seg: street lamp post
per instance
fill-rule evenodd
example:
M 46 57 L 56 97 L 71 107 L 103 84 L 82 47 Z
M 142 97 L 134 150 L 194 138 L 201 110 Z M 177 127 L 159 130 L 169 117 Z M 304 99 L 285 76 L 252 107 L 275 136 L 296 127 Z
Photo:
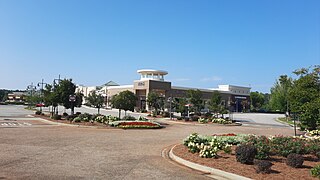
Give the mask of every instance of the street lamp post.
M 27 91 L 31 92 L 30 93 L 30 97 L 32 98 L 33 94 L 33 90 L 34 92 L 36 90 L 36 86 L 32 85 L 34 84 L 32 82 L 31 84 L 27 86 Z M 29 101 L 29 108 L 31 108 L 31 99 Z
M 44 83 L 44 79 L 42 79 L 42 81 L 37 84 L 38 88 L 41 84 L 40 96 L 42 99 L 42 101 L 40 106 L 40 110 L 42 113 L 42 105 L 44 100 L 43 99 L 43 86 L 44 84 L 47 85 L 47 83 Z
M 169 110 L 170 114 L 170 120 L 172 120 L 172 96 L 168 98 L 168 101 L 170 105 L 170 112 Z
M 60 75 L 59 73 L 59 78 L 57 79 L 55 79 L 53 81 L 53 87 L 54 89 L 56 85 L 59 84 L 60 84 L 61 78 L 60 80 Z M 58 114 L 58 105 L 56 109 L 56 114 Z M 53 114 L 53 102 L 52 104 L 52 116 Z M 56 80 L 59 82 L 57 83 L 56 84 Z

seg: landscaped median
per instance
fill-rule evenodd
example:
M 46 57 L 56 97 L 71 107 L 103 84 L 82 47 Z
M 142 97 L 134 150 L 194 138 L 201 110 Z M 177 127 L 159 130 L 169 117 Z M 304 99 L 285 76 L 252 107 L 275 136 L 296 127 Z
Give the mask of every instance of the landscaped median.
M 179 162 L 195 169 L 211 173 L 223 178 L 231 179 L 235 178 L 234 174 L 253 179 L 313 179 L 320 178 L 320 139 L 316 137 L 314 138 L 296 137 L 274 136 L 269 137 L 243 134 L 234 134 L 232 133 L 219 135 L 215 134 L 206 136 L 193 133 L 184 140 L 183 144 L 177 145 L 171 149 L 171 154 L 174 155 L 173 159 L 178 159 Z
M 85 114 L 77 113 L 74 115 L 69 115 L 65 113 L 62 115 L 58 115 L 54 114 L 53 116 L 49 117 L 48 115 L 44 115 L 44 114 L 37 111 L 35 114 L 38 116 L 55 122 L 75 125 L 86 126 L 107 127 L 113 128 L 132 129 L 158 129 L 163 127 L 162 125 L 158 123 L 140 116 L 140 117 L 136 119 L 135 117 L 131 116 L 124 116 L 121 120 L 117 117 L 109 115 L 93 114 L 83 113 Z

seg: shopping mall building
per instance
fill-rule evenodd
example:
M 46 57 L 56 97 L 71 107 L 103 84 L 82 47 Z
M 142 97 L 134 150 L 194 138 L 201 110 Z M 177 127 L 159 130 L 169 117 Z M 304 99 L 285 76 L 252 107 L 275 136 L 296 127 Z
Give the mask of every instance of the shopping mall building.
M 136 110 L 144 109 L 149 110 L 146 100 L 148 93 L 152 91 L 156 92 L 167 99 L 170 97 L 175 98 L 187 97 L 186 96 L 187 91 L 191 89 L 195 90 L 199 89 L 202 93 L 202 96 L 205 101 L 209 100 L 211 98 L 214 91 L 218 91 L 221 95 L 222 99 L 222 104 L 232 111 L 241 112 L 244 108 L 249 110 L 250 100 L 250 87 L 246 87 L 230 85 L 219 85 L 218 88 L 208 89 L 191 88 L 185 87 L 172 86 L 171 82 L 165 81 L 165 77 L 168 73 L 168 72 L 160 70 L 144 69 L 136 71 L 140 74 L 140 80 L 135 80 L 132 85 L 119 85 L 111 81 L 103 86 L 94 87 L 78 86 L 76 91 L 81 92 L 86 96 L 94 90 L 101 94 L 105 97 L 107 107 L 111 106 L 110 101 L 112 96 L 121 92 L 128 90 L 136 94 L 137 98 Z

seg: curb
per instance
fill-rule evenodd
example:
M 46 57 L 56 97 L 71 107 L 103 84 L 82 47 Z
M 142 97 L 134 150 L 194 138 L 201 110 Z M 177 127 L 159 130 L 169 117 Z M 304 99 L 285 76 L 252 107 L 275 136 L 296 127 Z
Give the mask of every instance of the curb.
M 236 180 L 234 179 L 241 180 L 252 180 L 249 178 L 245 177 L 235 174 L 227 172 L 217 169 L 194 163 L 187 160 L 181 158 L 177 156 L 173 153 L 173 149 L 177 146 L 175 145 L 170 149 L 169 153 L 169 157 L 173 160 L 183 165 L 195 170 L 204 172 L 209 174 L 211 175 L 205 175 L 212 178 L 220 180 Z

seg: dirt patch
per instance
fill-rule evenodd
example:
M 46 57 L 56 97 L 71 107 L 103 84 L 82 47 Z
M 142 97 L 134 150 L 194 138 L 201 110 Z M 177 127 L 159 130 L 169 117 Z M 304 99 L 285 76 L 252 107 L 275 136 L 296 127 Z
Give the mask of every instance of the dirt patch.
M 219 153 L 220 157 L 216 159 L 212 158 L 201 158 L 198 153 L 193 154 L 189 152 L 187 147 L 181 144 L 176 146 L 173 150 L 173 153 L 179 157 L 192 162 L 210 167 L 218 169 L 243 176 L 254 179 L 262 179 L 285 180 L 299 179 L 310 180 L 315 180 L 318 178 L 313 178 L 310 174 L 310 169 L 316 165 L 319 164 L 319 160 L 315 157 L 310 155 L 305 155 L 305 160 L 302 168 L 292 168 L 286 165 L 284 157 L 274 156 L 270 160 L 273 164 L 272 168 L 272 172 L 269 174 L 257 174 L 254 168 L 254 165 L 245 165 L 240 163 L 236 161 L 236 158 L 234 154 L 234 146 L 231 154 L 227 154 L 223 152 Z

